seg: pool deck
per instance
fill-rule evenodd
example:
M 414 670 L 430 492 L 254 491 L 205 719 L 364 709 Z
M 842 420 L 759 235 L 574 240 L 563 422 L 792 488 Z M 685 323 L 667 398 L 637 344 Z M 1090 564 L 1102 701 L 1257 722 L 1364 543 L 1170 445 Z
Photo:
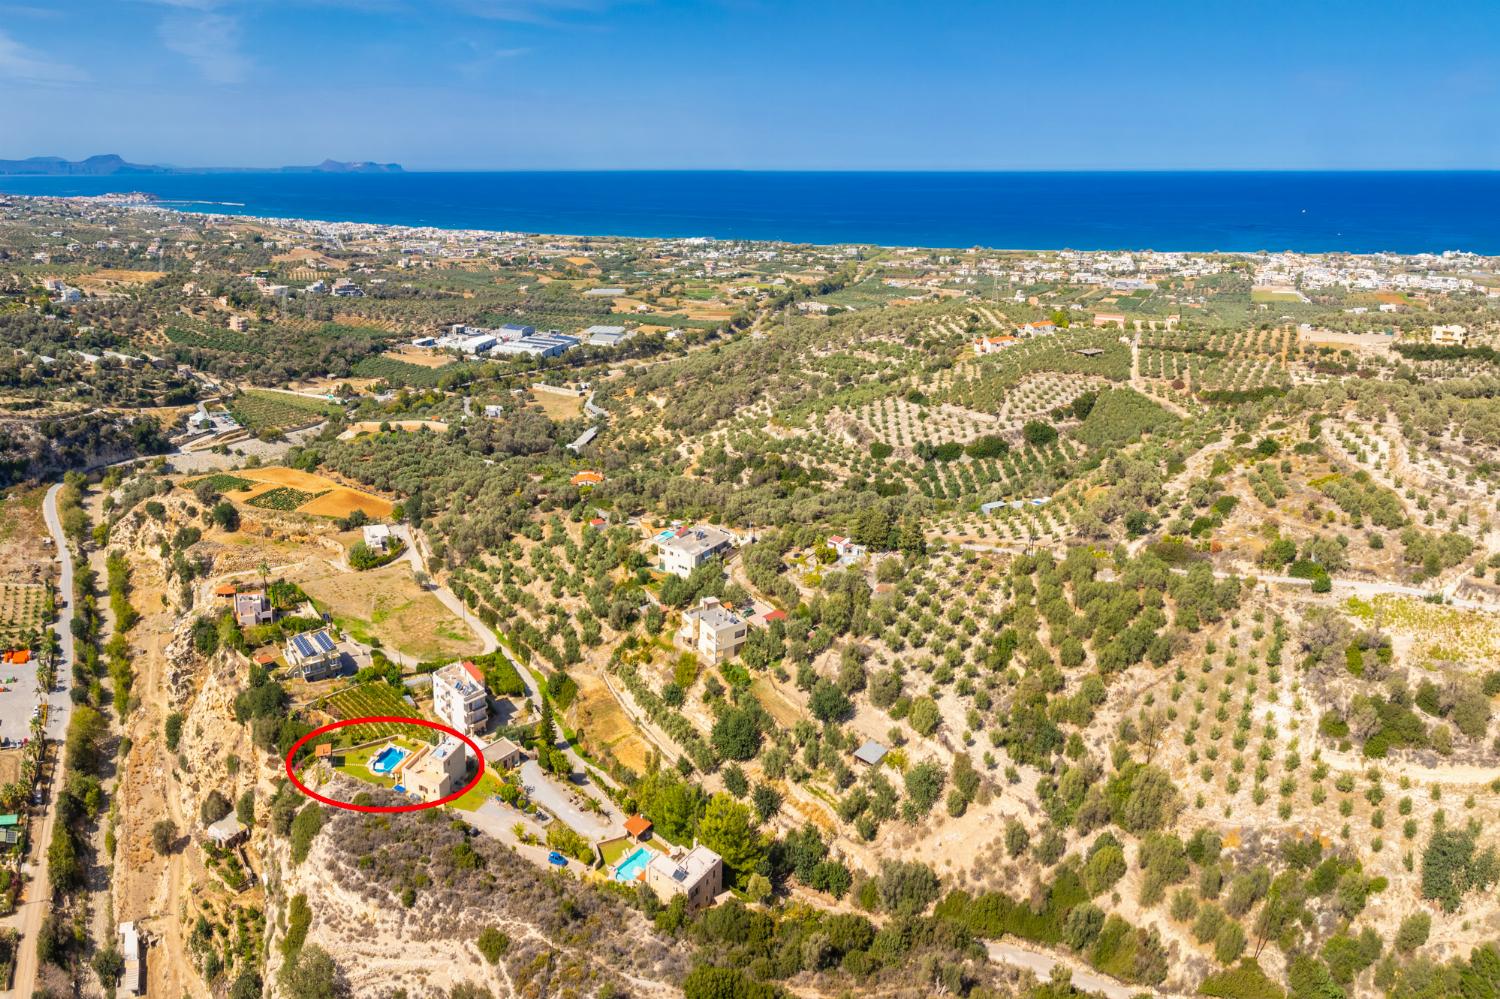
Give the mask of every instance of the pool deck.
M 654 857 L 662 853 L 653 847 L 642 843 L 631 843 L 616 863 L 610 865 L 610 878 L 616 882 L 628 884 L 639 880 L 643 874 L 646 867 Z M 619 872 L 629 865 L 633 865 L 629 875 L 622 878 Z
M 406 751 L 408 756 L 417 751 L 422 744 L 409 739 L 394 736 L 372 746 L 341 753 L 342 765 L 338 770 L 343 774 L 366 783 L 390 789 L 395 786 L 396 780 L 392 774 L 376 774 L 371 767 L 372 760 L 386 749 L 393 745 Z

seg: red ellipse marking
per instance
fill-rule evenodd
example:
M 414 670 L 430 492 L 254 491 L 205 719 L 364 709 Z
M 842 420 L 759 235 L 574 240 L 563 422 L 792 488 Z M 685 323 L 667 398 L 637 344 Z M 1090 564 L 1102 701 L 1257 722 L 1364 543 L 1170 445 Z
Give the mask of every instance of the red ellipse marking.
M 481 748 L 469 737 L 448 726 L 428 720 L 393 716 L 369 716 L 336 721 L 315 729 L 296 741 L 285 756 L 285 770 L 293 785 L 308 797 L 331 806 L 348 810 L 369 813 L 402 813 L 437 807 L 455 800 L 477 786 L 486 771 Z M 345 727 L 369 723 L 405 723 L 434 729 L 454 736 L 472 749 L 478 762 L 478 772 L 465 786 L 437 800 L 403 805 L 381 806 L 359 805 L 330 798 L 308 788 L 296 775 L 292 762 L 298 750 L 312 739 L 324 733 Z

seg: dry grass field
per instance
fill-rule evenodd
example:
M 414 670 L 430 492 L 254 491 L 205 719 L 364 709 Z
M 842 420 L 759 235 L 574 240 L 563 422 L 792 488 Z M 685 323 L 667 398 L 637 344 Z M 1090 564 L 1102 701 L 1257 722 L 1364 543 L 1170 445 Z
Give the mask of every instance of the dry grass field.
M 570 714 L 569 722 L 576 730 L 586 733 L 590 744 L 606 749 L 622 764 L 640 773 L 646 770 L 650 749 L 607 686 L 597 677 L 580 671 L 574 676 L 580 688 Z
M 136 286 L 150 283 L 161 279 L 166 274 L 160 271 L 117 269 L 102 269 L 78 277 L 75 282 L 82 290 L 96 292 L 110 290 L 123 286 Z
M 531 401 L 539 405 L 550 419 L 559 422 L 577 418 L 582 415 L 584 399 L 579 398 L 541 391 L 531 391 Z
M 432 595 L 418 587 L 405 560 L 382 568 L 358 573 L 343 572 L 326 563 L 308 566 L 305 575 L 299 574 L 296 580 L 308 594 L 327 608 L 339 627 L 363 643 L 376 638 L 383 647 L 421 661 L 477 654 L 483 649 L 470 630 Z
M 44 540 L 47 534 L 41 515 L 41 506 L 46 490 L 45 486 L 31 489 L 15 488 L 0 495 L 0 581 L 35 582 L 51 578 L 54 555 Z
M 393 506 L 388 500 L 346 487 L 336 487 L 297 508 L 298 512 L 338 518 L 346 517 L 356 510 L 360 510 L 370 517 L 376 519 L 388 518 Z
M 423 428 L 440 433 L 448 431 L 448 424 L 439 421 L 423 420 L 407 420 L 403 421 L 391 421 L 387 424 L 392 428 L 408 432 L 415 432 Z M 378 433 L 383 423 L 374 421 L 362 421 L 351 424 L 338 438 L 342 440 L 349 440 L 361 435 Z
M 0 786 L 12 783 L 20 779 L 24 755 L 23 750 L 18 748 L 0 751 Z
M 448 354 L 409 346 L 402 346 L 385 352 L 382 356 L 405 363 L 434 369 L 443 367 L 456 362 L 455 358 Z

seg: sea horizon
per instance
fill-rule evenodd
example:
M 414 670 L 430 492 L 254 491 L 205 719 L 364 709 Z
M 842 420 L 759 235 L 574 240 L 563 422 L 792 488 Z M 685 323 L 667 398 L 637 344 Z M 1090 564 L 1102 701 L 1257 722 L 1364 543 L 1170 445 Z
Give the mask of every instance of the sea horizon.
M 857 244 L 944 249 L 976 247 L 1007 250 L 1154 250 L 1169 252 L 1435 253 L 1452 250 L 1500 256 L 1500 170 L 681 170 L 659 170 L 414 170 L 391 174 L 302 174 L 249 170 L 191 173 L 0 177 L 0 194 L 66 197 L 138 192 L 154 196 L 162 207 L 206 213 L 446 229 L 509 231 L 579 237 L 672 238 L 700 237 L 823 245 Z

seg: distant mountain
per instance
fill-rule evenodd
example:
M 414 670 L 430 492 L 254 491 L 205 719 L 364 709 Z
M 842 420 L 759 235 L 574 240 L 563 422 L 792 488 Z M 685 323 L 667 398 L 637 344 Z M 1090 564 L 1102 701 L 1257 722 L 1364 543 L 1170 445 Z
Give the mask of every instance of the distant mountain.
M 133 164 L 114 154 L 92 156 L 80 161 L 70 161 L 56 156 L 41 156 L 18 160 L 0 160 L 0 175 L 71 176 L 99 176 L 145 174 L 190 174 L 236 172 L 331 173 L 338 174 L 383 174 L 404 172 L 400 164 L 365 161 L 346 162 L 327 159 L 316 165 L 272 168 L 208 167 L 199 168 Z
M 0 160 L 0 175 L 91 176 L 99 176 L 121 174 L 157 174 L 171 172 L 169 168 L 129 163 L 117 154 L 95 155 L 79 161 L 69 161 L 59 157 L 41 156 L 20 160 Z
M 345 162 L 326 159 L 316 166 L 287 166 L 281 168 L 281 172 L 295 172 L 378 174 L 403 172 L 401 165 L 396 163 L 381 163 L 366 161 Z

